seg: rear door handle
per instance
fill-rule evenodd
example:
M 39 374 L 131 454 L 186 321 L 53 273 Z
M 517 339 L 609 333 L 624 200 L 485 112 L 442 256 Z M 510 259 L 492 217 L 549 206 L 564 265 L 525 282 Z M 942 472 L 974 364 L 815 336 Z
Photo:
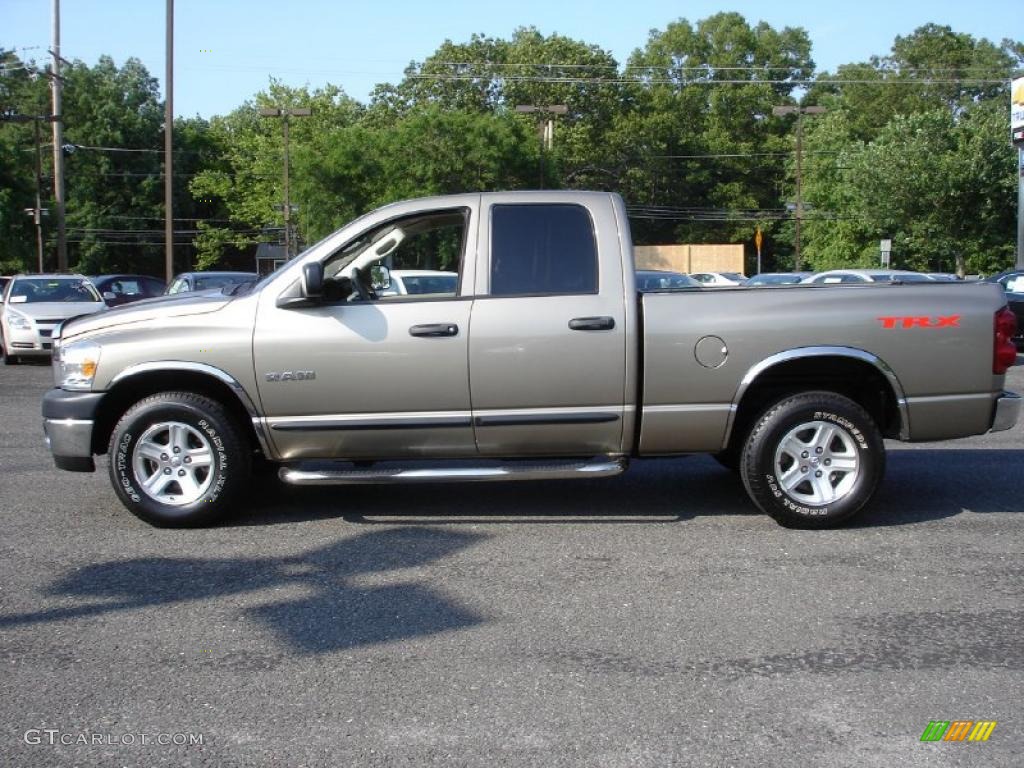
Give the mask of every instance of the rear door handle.
M 415 325 L 409 328 L 409 332 L 411 336 L 422 337 L 450 337 L 458 335 L 458 325 L 451 323 L 439 323 L 437 324 L 429 324 Z
M 614 318 L 607 316 L 598 316 L 596 317 L 584 317 L 571 319 L 568 325 L 571 330 L 591 331 L 606 330 L 612 330 L 615 326 Z

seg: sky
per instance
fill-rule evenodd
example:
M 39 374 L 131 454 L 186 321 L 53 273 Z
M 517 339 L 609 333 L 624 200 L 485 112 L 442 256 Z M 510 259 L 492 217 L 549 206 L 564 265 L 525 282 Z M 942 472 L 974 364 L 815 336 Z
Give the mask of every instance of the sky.
M 518 26 L 535 26 L 544 34 L 556 33 L 601 46 L 623 64 L 633 50 L 644 45 L 650 32 L 682 17 L 694 22 L 724 10 L 741 12 L 751 24 L 764 20 L 774 27 L 797 26 L 807 29 L 813 44 L 812 55 L 819 69 L 834 70 L 838 65 L 888 53 L 894 39 L 930 21 L 998 43 L 1005 37 L 1024 41 L 1024 19 L 1019 0 L 902 2 L 898 0 L 751 2 L 673 2 L 654 0 L 603 3 L 544 0 L 434 0 L 343 3 L 324 0 L 176 0 L 175 5 L 174 112 L 179 116 L 226 114 L 267 86 L 272 76 L 292 86 L 335 84 L 364 103 L 377 82 L 398 82 L 408 62 L 424 60 L 446 39 L 463 43 L 475 32 L 508 39 Z M 94 64 L 100 55 L 109 54 L 119 66 L 129 57 L 137 57 L 162 84 L 165 66 L 165 2 L 161 0 L 61 0 L 61 56 Z M 16 48 L 20 57 L 44 59 L 51 44 L 51 0 L 0 0 L 0 48 Z

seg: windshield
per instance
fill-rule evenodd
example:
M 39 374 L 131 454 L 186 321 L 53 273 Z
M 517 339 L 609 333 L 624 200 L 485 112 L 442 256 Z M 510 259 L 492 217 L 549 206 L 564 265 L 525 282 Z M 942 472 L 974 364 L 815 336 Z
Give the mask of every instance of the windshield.
M 103 301 L 93 286 L 82 278 L 20 278 L 15 280 L 10 290 L 9 300 L 13 303 L 36 303 L 53 302 L 62 303 L 85 302 L 95 303 Z
M 428 294 L 441 293 L 454 294 L 457 289 L 457 275 L 441 275 L 437 276 L 403 276 L 401 279 L 405 287 L 407 294 Z
M 793 274 L 779 274 L 777 275 L 759 275 L 752 278 L 747 283 L 751 285 L 764 284 L 793 284 L 800 283 L 802 279 L 801 276 Z
M 700 283 L 689 276 L 680 274 L 664 273 L 666 274 L 648 275 L 638 275 L 637 282 L 641 291 L 654 291 L 687 288 L 700 287 Z
M 257 279 L 255 275 L 243 274 L 236 275 L 217 275 L 205 276 L 197 275 L 195 278 L 195 291 L 201 291 L 220 288 L 227 286 L 236 285 L 241 283 L 252 282 Z

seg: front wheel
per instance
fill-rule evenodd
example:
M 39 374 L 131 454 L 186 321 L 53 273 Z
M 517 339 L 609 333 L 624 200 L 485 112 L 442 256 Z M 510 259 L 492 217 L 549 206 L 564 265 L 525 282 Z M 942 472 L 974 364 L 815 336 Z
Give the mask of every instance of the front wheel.
M 798 528 L 827 528 L 847 520 L 863 508 L 872 498 L 884 474 L 885 456 L 881 433 L 871 416 L 858 404 L 841 395 L 823 391 L 802 393 L 782 400 L 769 408 L 756 422 L 746 440 L 740 462 L 740 469 L 744 484 L 753 502 L 783 526 Z
M 245 439 L 222 406 L 208 397 L 186 392 L 164 392 L 140 400 L 122 416 L 113 431 L 109 447 L 110 474 L 117 496 L 130 512 L 152 524 L 165 527 L 184 527 L 210 524 L 228 512 L 245 487 L 250 471 L 250 458 Z

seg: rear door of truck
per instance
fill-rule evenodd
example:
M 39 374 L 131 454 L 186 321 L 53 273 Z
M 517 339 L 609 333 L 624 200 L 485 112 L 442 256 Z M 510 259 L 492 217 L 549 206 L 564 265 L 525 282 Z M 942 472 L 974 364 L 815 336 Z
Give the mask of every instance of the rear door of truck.
M 627 336 L 633 328 L 632 317 L 627 323 L 619 224 L 611 195 L 554 192 L 534 196 L 492 194 L 482 196 L 476 286 L 469 336 L 470 384 L 474 430 L 481 456 L 536 456 L 617 454 L 623 451 L 623 425 L 626 418 Z

